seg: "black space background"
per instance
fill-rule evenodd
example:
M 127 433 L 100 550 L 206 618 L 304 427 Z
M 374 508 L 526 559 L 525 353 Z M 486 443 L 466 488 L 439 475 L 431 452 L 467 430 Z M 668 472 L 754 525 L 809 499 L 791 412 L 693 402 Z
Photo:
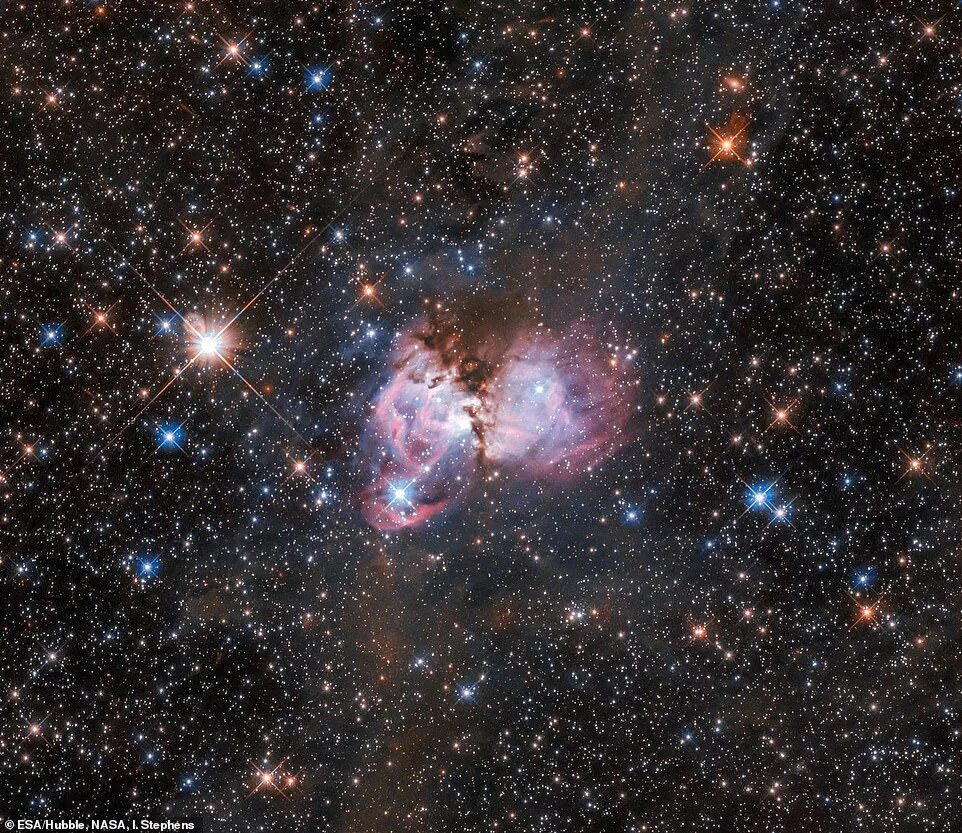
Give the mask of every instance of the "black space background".
M 0 616 L 0 816 L 15 817 L 202 815 L 212 831 L 670 831 L 953 830 L 958 820 L 960 766 L 960 230 L 962 42 L 956 5 L 823 3 L 209 3 L 73 3 L 0 3 L 0 314 L 6 354 L 0 374 Z M 522 306 L 555 328 L 586 320 L 611 350 L 633 351 L 638 406 L 628 443 L 595 471 L 564 487 L 506 479 L 476 484 L 467 498 L 429 527 L 385 537 L 366 526 L 356 503 L 364 474 L 360 436 L 370 404 L 388 374 L 392 339 L 433 305 L 478 302 Z M 157 332 L 171 305 L 208 323 L 227 319 L 268 286 L 237 322 L 235 365 L 283 420 L 225 368 L 193 366 L 141 413 L 187 355 L 183 332 Z M 712 158 L 709 125 L 722 130 L 734 113 L 749 117 L 743 159 Z M 758 485 L 789 510 L 789 523 L 745 508 Z M 183 424 L 182 451 L 157 448 L 157 425 Z M 381 303 L 359 303 L 358 284 L 377 280 Z M 309 89 L 307 71 L 329 67 L 328 88 Z M 293 779 L 281 795 L 258 771 Z M 189 246 L 190 228 L 205 228 L 205 248 Z M 788 405 L 791 425 L 773 424 L 773 409 Z M 518 178 L 519 155 L 533 157 L 530 176 Z M 43 342 L 51 325 L 63 327 L 58 345 Z

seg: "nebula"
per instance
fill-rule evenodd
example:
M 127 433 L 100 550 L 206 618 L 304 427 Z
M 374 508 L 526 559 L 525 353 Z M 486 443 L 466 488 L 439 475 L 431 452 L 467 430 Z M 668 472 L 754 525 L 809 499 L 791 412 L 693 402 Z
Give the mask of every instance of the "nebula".
M 622 429 L 630 413 L 628 387 L 622 372 L 611 364 L 592 340 L 577 330 L 561 340 L 550 335 L 525 333 L 515 339 L 501 367 L 487 388 L 483 403 L 483 451 L 486 459 L 530 477 L 566 480 L 576 476 L 607 457 L 620 443 Z
M 521 324 L 470 337 L 446 319 L 404 333 L 394 357 L 390 379 L 376 398 L 365 434 L 364 446 L 370 480 L 360 495 L 365 519 L 379 531 L 394 531 L 423 524 L 455 502 L 485 470 L 498 470 L 521 479 L 565 482 L 579 476 L 610 455 L 623 442 L 632 404 L 631 385 L 622 367 L 612 361 L 585 328 L 576 325 L 560 335 Z
M 474 412 L 478 399 L 461 385 L 454 370 L 443 367 L 437 354 L 410 338 L 405 338 L 403 353 L 393 377 L 378 398 L 369 425 L 368 440 L 373 450 L 375 479 L 362 493 L 362 506 L 365 517 L 376 528 L 387 531 L 421 523 L 444 509 L 453 498 L 474 464 Z

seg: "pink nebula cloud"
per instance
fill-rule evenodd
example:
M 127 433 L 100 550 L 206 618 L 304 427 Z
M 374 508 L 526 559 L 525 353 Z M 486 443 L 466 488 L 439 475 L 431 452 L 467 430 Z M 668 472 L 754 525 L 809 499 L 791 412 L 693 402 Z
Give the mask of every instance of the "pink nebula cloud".
M 470 487 L 480 471 L 495 469 L 532 480 L 567 481 L 581 475 L 613 453 L 624 440 L 632 403 L 630 382 L 622 368 L 609 359 L 595 340 L 578 327 L 562 335 L 525 329 L 514 331 L 507 341 L 489 336 L 473 351 L 458 349 L 458 338 L 439 338 L 411 332 L 403 337 L 391 379 L 378 396 L 367 427 L 365 445 L 372 480 L 361 493 L 361 509 L 368 522 L 380 531 L 392 531 L 420 525 L 444 510 Z

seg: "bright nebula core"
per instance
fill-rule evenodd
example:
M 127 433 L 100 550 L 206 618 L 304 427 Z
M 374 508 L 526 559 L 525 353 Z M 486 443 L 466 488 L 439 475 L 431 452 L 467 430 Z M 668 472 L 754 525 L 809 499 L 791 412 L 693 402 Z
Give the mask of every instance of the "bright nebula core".
M 605 355 L 599 343 L 582 327 L 571 328 L 564 336 L 522 325 L 484 338 L 472 348 L 456 333 L 433 327 L 403 335 L 390 379 L 378 396 L 367 429 L 366 445 L 372 478 L 361 496 L 363 514 L 372 526 L 386 532 L 424 524 L 469 490 L 479 473 L 497 470 L 521 479 L 563 482 L 582 474 L 611 454 L 625 440 L 625 430 L 632 408 L 631 384 L 623 368 Z

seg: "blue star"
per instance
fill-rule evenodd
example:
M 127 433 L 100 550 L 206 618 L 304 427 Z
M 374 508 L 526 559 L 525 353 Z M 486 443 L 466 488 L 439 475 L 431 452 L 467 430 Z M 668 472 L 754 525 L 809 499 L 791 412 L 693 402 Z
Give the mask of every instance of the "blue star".
M 746 500 L 749 509 L 761 510 L 765 509 L 772 510 L 771 498 L 773 491 L 773 485 L 760 484 L 749 488 Z
M 267 73 L 268 69 L 268 63 L 266 58 L 255 56 L 248 61 L 246 73 L 249 77 L 261 77 Z
M 143 580 L 151 579 L 158 575 L 160 567 L 159 557 L 152 555 L 146 555 L 138 558 L 137 565 L 137 576 Z
M 875 584 L 877 577 L 877 572 L 875 566 L 869 565 L 857 570 L 853 576 L 852 583 L 855 588 L 862 589 L 869 589 Z
M 64 329 L 63 324 L 55 323 L 53 324 L 45 324 L 40 327 L 39 336 L 41 346 L 59 346 L 62 342 L 64 335 Z
M 331 69 L 328 67 L 307 68 L 305 75 L 305 82 L 307 91 L 323 91 L 329 87 L 332 77 Z
M 158 315 L 156 318 L 155 332 L 159 335 L 164 335 L 174 332 L 176 328 L 177 317 L 174 313 L 166 316 Z
M 414 505 L 411 498 L 411 488 L 415 482 L 413 479 L 403 484 L 395 483 L 389 484 L 388 491 L 390 498 L 387 505 L 389 507 L 398 504 L 409 507 Z
M 156 430 L 156 440 L 158 450 L 166 451 L 183 450 L 182 445 L 185 436 L 182 424 L 164 423 L 158 426 Z

